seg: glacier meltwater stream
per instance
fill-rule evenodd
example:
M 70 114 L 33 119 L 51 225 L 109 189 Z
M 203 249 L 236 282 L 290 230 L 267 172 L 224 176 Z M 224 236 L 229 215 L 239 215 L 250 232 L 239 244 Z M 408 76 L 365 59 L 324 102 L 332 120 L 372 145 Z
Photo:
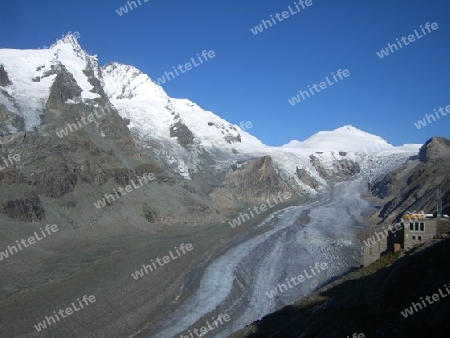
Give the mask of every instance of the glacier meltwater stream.
M 309 204 L 287 208 L 274 214 L 271 230 L 241 242 L 210 262 L 204 271 L 198 286 L 193 292 L 178 308 L 155 325 L 146 329 L 138 336 L 147 337 L 180 337 L 180 335 L 191 337 L 188 330 L 207 326 L 206 322 L 219 314 L 228 314 L 231 320 L 209 332 L 204 336 L 225 337 L 285 305 L 303 298 L 318 287 L 335 278 L 352 268 L 359 266 L 360 258 L 359 244 L 355 233 L 365 225 L 361 213 L 371 206 L 361 198 L 361 182 L 342 182 L 335 185 L 333 191 L 324 199 Z M 272 298 L 268 296 L 269 291 L 277 287 L 278 283 L 286 283 L 286 278 L 297 277 L 316 263 L 327 263 L 328 268 Z M 306 211 L 309 211 L 309 221 L 302 225 L 295 221 Z

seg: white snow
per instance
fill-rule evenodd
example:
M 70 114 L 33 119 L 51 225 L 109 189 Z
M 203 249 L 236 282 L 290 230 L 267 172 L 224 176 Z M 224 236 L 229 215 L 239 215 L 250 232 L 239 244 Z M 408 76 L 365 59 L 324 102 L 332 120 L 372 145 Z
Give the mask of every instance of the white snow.
M 185 124 L 200 140 L 202 145 L 206 147 L 218 147 L 233 148 L 233 147 L 249 151 L 256 149 L 259 149 L 265 145 L 256 138 L 248 133 L 243 131 L 239 126 L 233 125 L 209 111 L 205 111 L 198 105 L 187 99 L 171 99 L 176 110 Z M 227 135 L 234 137 L 240 136 L 242 142 L 234 142 L 230 143 L 223 137 Z
M 49 49 L 33 50 L 0 49 L 0 63 L 4 66 L 12 85 L 0 88 L 4 90 L 14 98 L 14 102 L 12 102 L 0 94 L 0 104 L 4 104 L 8 110 L 18 114 L 24 118 L 26 129 L 31 130 L 40 124 L 40 115 L 42 114 L 44 106 L 48 99 L 51 87 L 55 79 L 56 75 L 51 75 L 45 76 L 45 73 L 51 70 L 51 66 L 57 66 L 60 62 L 72 74 L 80 87 L 83 91 L 81 95 L 83 99 L 92 99 L 100 96 L 91 92 L 92 87 L 83 71 L 87 66 L 86 60 L 80 57 L 76 50 L 79 45 L 71 36 L 60 40 Z M 12 105 L 16 105 L 17 109 L 9 109 Z M 37 78 L 41 80 L 38 82 L 32 80 Z M 5 100 L 9 101 L 5 105 Z
M 306 140 L 301 142 L 297 141 L 292 141 L 282 147 L 287 148 L 295 148 L 312 149 L 315 151 L 354 151 L 362 151 L 369 152 L 391 149 L 394 147 L 378 136 L 373 135 L 360 130 L 350 125 L 347 125 L 331 131 L 321 131 L 315 134 Z
M 111 102 L 118 110 L 123 117 L 130 119 L 130 128 L 138 131 L 141 136 L 170 140 L 170 126 L 174 124 L 177 120 L 176 113 L 170 101 L 170 99 L 160 86 L 153 83 L 149 77 L 141 72 L 133 66 L 122 65 L 117 63 L 112 63 L 102 68 L 103 79 L 104 83 L 104 89 Z

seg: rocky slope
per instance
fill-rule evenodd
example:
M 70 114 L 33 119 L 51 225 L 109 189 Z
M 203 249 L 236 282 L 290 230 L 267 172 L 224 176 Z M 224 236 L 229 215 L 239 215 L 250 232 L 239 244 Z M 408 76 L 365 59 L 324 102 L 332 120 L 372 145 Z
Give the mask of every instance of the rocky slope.
M 423 210 L 427 213 L 436 213 L 437 209 L 437 192 L 440 188 L 442 197 L 444 214 L 450 214 L 450 140 L 442 137 L 436 137 L 427 141 L 420 150 L 419 155 L 416 159 L 392 172 L 385 175 L 378 180 L 373 182 L 369 187 L 372 194 L 378 198 L 382 207 L 379 212 L 375 216 L 380 222 L 395 219 L 406 212 L 411 211 L 419 211 Z

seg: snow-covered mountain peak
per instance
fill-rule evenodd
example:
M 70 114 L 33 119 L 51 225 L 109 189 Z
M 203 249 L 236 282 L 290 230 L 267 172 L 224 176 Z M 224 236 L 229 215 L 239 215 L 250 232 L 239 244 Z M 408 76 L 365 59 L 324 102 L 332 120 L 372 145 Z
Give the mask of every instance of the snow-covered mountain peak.
M 187 99 L 170 98 L 165 92 L 162 87 L 153 82 L 150 77 L 134 67 L 114 62 L 103 67 L 102 71 L 105 91 L 113 104 L 118 108 L 122 116 L 129 118 L 133 127 L 143 136 L 147 137 L 151 135 L 161 137 L 168 141 L 173 139 L 173 132 L 169 132 L 171 128 L 176 128 L 175 123 L 181 123 L 188 128 L 194 137 L 196 144 L 210 148 L 224 148 L 240 146 L 259 147 L 263 145 L 259 140 L 211 112 L 203 109 L 195 103 Z
M 56 60 L 60 62 L 66 66 L 65 62 L 73 62 L 66 59 L 75 56 L 79 59 L 84 63 L 84 70 L 89 70 L 93 72 L 96 78 L 101 78 L 100 71 L 97 55 L 91 55 L 84 50 L 79 43 L 75 35 L 71 34 L 67 34 L 67 35 L 60 39 L 50 46 L 50 50 L 54 51 L 56 56 Z M 64 55 L 66 57 L 64 60 Z
M 329 131 L 320 131 L 302 142 L 294 140 L 283 146 L 283 148 L 297 148 L 310 149 L 318 151 L 333 151 L 376 152 L 392 149 L 393 146 L 380 137 L 363 131 L 351 125 L 345 125 L 345 126 Z
M 50 50 L 51 49 L 57 48 L 63 45 L 69 45 L 72 49 L 77 51 L 82 49 L 76 37 L 72 34 L 68 34 L 66 35 L 60 39 L 59 39 L 54 43 L 50 46 Z
M 167 100 L 168 96 L 160 86 L 152 82 L 149 76 L 133 66 L 121 64 L 116 62 L 112 62 L 102 67 L 102 72 L 104 79 L 105 90 L 111 98 L 120 100 L 123 99 L 148 99 L 152 100 L 156 97 Z
M 7 95 L 0 93 L 0 103 L 10 112 L 23 118 L 26 130 L 31 130 L 40 124 L 45 104 L 49 98 L 50 90 L 58 74 L 63 71 L 70 73 L 81 90 L 81 100 L 89 100 L 98 98 L 100 94 L 94 93 L 93 86 L 90 82 L 89 76 L 99 77 L 99 71 L 97 58 L 88 54 L 82 49 L 73 35 L 68 35 L 59 40 L 48 49 L 37 50 L 0 49 L 0 61 L 12 84 L 3 88 Z M 14 131 L 13 127 L 8 129 Z
M 357 128 L 352 125 L 348 124 L 349 125 L 345 125 L 334 130 L 335 131 L 340 131 L 344 130 L 349 131 L 361 131 L 361 130 Z

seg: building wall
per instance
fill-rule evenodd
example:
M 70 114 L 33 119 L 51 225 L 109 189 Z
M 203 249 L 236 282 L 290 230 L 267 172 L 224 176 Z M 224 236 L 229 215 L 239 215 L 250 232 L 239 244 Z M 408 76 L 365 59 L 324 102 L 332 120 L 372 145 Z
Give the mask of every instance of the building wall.
M 387 250 L 390 252 L 396 252 L 396 246 L 397 248 L 399 244 L 402 249 L 404 246 L 404 228 L 402 224 L 397 223 L 394 225 L 393 223 L 392 227 L 396 230 L 392 232 L 389 232 L 389 235 L 387 243 Z
M 419 219 L 402 220 L 401 229 L 393 231 L 389 231 L 388 236 L 385 238 L 385 232 L 375 232 L 373 238 L 376 238 L 376 242 L 370 246 L 365 246 L 361 248 L 362 265 L 367 266 L 379 259 L 384 254 L 387 252 L 397 252 L 400 248 L 406 250 L 410 249 L 415 245 L 423 243 L 432 239 L 436 236 L 450 231 L 450 220 L 446 219 L 432 219 L 423 218 Z M 413 225 L 411 231 L 410 224 L 411 222 Z
M 442 218 L 444 219 L 439 219 L 437 222 L 437 235 L 441 235 L 444 234 L 449 233 L 450 229 L 450 219 L 448 219 Z
M 430 240 L 437 235 L 437 219 L 429 219 L 423 218 L 425 219 L 409 220 L 411 221 L 405 220 L 402 224 L 404 231 L 404 249 L 410 249 L 414 246 Z M 412 230 L 410 229 L 412 224 Z
M 387 238 L 381 238 L 381 236 L 380 235 L 380 240 L 370 246 L 364 246 L 362 249 L 362 264 L 363 266 L 367 266 L 379 259 L 383 253 L 387 252 Z

